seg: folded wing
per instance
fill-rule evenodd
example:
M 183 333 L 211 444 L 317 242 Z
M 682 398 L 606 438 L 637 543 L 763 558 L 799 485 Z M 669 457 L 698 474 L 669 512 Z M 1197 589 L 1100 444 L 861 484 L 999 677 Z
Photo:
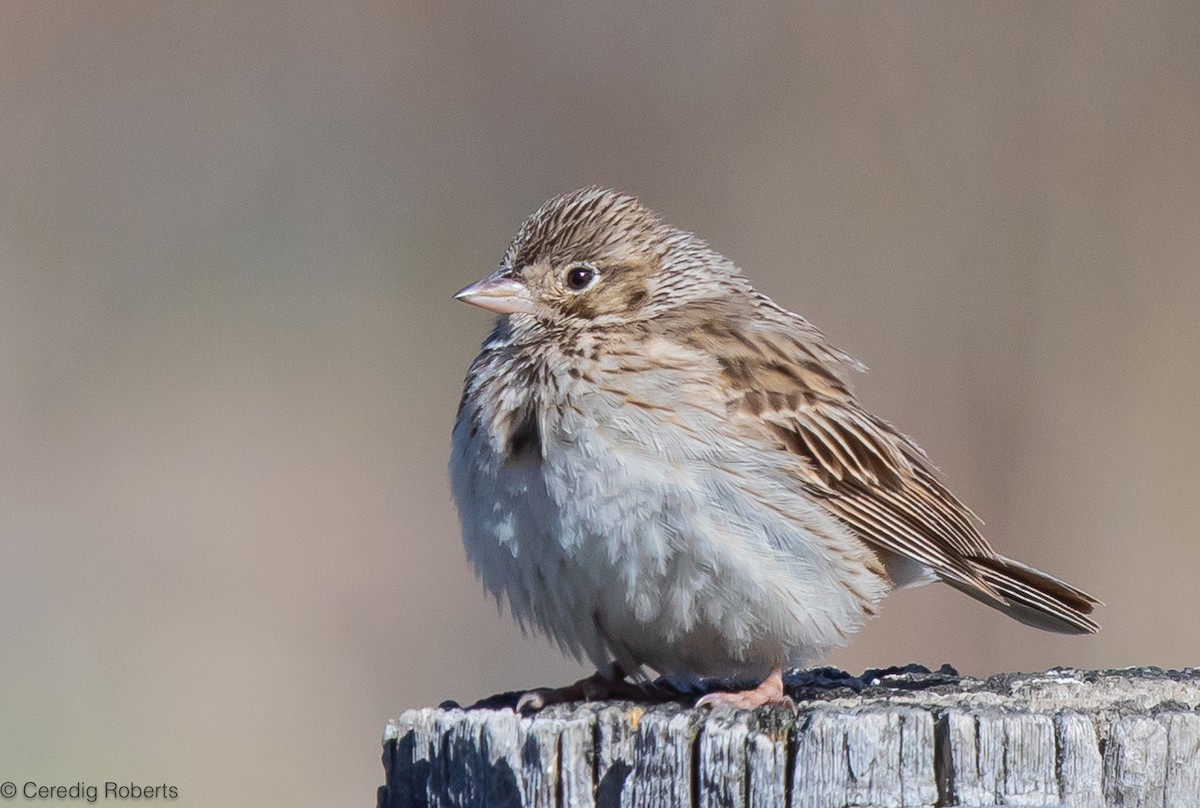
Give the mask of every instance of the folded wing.
M 1063 633 L 1093 633 L 1099 627 L 1089 616 L 1100 601 L 1052 576 L 998 555 L 979 532 L 974 514 L 940 483 L 920 447 L 890 425 L 861 409 L 844 377 L 853 360 L 828 346 L 817 331 L 797 316 L 775 310 L 776 329 L 763 329 L 761 311 L 746 331 L 700 330 L 690 340 L 718 358 L 728 390 L 731 417 L 745 419 L 776 447 L 797 456 L 797 479 L 816 500 L 875 548 L 917 561 L 963 592 L 1031 626 Z

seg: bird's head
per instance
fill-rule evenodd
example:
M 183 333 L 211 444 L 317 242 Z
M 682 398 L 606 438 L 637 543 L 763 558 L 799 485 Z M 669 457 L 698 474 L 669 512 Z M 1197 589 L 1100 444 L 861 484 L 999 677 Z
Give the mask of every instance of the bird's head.
M 524 222 L 497 269 L 484 279 L 457 292 L 455 298 L 503 315 L 526 316 L 547 325 L 573 329 L 617 326 L 643 321 L 690 302 L 720 297 L 739 276 L 735 267 L 694 235 L 668 225 L 633 197 L 593 186 L 550 199 Z

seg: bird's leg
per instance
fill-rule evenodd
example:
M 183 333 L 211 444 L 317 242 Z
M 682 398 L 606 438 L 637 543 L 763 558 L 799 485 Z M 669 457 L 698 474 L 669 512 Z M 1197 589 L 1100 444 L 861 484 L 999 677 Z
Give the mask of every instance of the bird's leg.
M 760 684 L 751 689 L 730 692 L 724 691 L 709 693 L 698 700 L 696 707 L 708 706 L 727 705 L 740 709 L 750 710 L 768 704 L 792 704 L 791 699 L 784 694 L 781 664 L 777 664 Z
M 526 692 L 517 700 L 516 712 L 535 712 L 551 705 L 577 701 L 595 701 L 614 697 L 627 698 L 634 698 L 644 693 L 639 686 L 625 681 L 626 673 L 620 665 L 614 662 L 607 671 L 601 671 L 567 686 L 558 688 L 540 688 Z

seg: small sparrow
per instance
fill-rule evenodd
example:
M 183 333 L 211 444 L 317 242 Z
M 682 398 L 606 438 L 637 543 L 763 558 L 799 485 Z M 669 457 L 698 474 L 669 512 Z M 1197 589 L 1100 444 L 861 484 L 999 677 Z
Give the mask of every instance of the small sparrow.
M 813 661 L 849 640 L 890 590 L 940 580 L 1030 626 L 1067 634 L 1093 633 L 1096 599 L 1056 578 L 996 553 L 977 530 L 974 515 L 941 482 L 916 443 L 860 406 L 847 377 L 864 366 L 827 342 L 820 330 L 755 290 L 732 262 L 691 233 L 669 226 L 632 196 L 592 187 L 552 198 L 524 222 L 496 271 L 454 297 L 500 315 L 468 373 L 453 432 L 450 474 L 467 552 L 487 590 L 508 605 L 521 628 L 536 627 L 577 659 L 588 657 L 600 672 L 569 687 L 533 691 L 521 699 L 520 708 L 622 693 L 651 668 L 681 686 L 714 679 L 724 687 L 700 700 L 748 708 L 785 700 L 781 669 Z

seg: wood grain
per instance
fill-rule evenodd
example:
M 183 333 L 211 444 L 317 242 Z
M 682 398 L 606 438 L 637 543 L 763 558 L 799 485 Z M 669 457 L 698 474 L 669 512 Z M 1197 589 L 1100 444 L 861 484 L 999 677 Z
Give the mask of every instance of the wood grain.
M 810 808 L 944 806 L 1155 806 L 1200 806 L 1200 671 L 1141 668 L 1111 671 L 1054 670 L 1041 674 L 1002 674 L 983 681 L 942 672 L 830 677 L 800 672 L 787 680 L 797 708 L 766 708 L 753 712 L 690 709 L 693 698 L 658 704 L 615 702 L 557 706 L 531 717 L 494 707 L 410 710 L 388 724 L 384 739 L 385 786 L 379 789 L 378 808 L 433 808 L 437 806 L 560 806 L 564 808 L 779 806 Z

